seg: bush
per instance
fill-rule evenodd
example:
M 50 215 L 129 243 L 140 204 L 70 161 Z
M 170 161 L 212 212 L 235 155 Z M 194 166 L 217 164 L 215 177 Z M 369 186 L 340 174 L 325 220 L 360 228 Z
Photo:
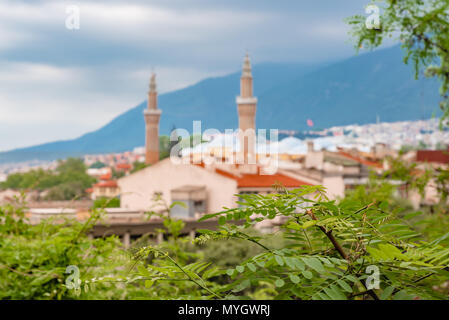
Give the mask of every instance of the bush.
M 121 274 L 120 267 L 124 258 L 120 250 L 120 244 L 117 237 L 90 240 L 85 234 L 99 218 L 99 212 L 92 212 L 91 218 L 87 222 L 83 223 L 68 220 L 62 224 L 55 224 L 51 219 L 43 221 L 36 225 L 29 224 L 25 216 L 25 208 L 21 206 L 0 207 L 0 299 L 73 299 L 77 298 L 88 299 L 94 298 L 107 299 L 113 298 L 118 299 L 123 297 L 121 290 L 109 290 L 110 285 L 103 283 L 95 284 L 95 290 L 88 291 L 89 287 L 93 289 L 91 279 L 101 277 L 113 272 L 116 276 Z M 79 269 L 79 278 L 82 282 L 82 290 L 71 290 L 66 286 L 69 274 L 65 273 L 69 266 L 74 266 Z
M 202 230 L 202 235 L 196 239 L 196 243 L 207 244 L 216 240 L 243 240 L 258 246 L 261 252 L 241 261 L 237 266 L 229 268 L 226 272 L 228 279 L 223 286 L 212 280 L 224 275 L 224 269 L 209 268 L 208 261 L 183 264 L 182 260 L 177 262 L 171 252 L 160 246 L 149 246 L 141 248 L 135 255 L 137 270 L 136 275 L 145 276 L 174 289 L 181 280 L 196 284 L 203 298 L 232 298 L 315 299 L 444 299 L 448 296 L 436 289 L 449 278 L 447 263 L 449 256 L 449 233 L 434 234 L 429 240 L 408 222 L 421 213 L 416 213 L 400 216 L 400 210 L 389 211 L 395 204 L 386 200 L 390 199 L 394 188 L 384 183 L 373 185 L 373 193 L 362 188 L 339 203 L 328 200 L 322 187 L 305 187 L 292 191 L 285 190 L 279 194 L 241 196 L 247 205 L 206 216 L 201 219 L 217 218 L 221 226 L 217 231 Z M 252 235 L 250 231 L 255 223 L 280 216 L 286 218 L 282 235 L 288 242 L 277 248 L 263 235 Z M 139 264 L 150 255 L 158 257 L 149 264 Z M 239 225 L 228 222 L 242 220 L 246 223 Z M 162 269 L 167 271 L 167 276 L 160 273 Z M 251 219 L 257 213 L 258 219 Z
M 95 200 L 93 206 L 94 209 L 99 208 L 119 208 L 120 206 L 120 199 L 118 198 L 110 198 L 112 199 L 102 197 Z
M 18 173 L 9 175 L 6 181 L 0 184 L 1 188 L 5 189 L 9 188 L 21 190 L 32 189 L 41 191 L 48 190 L 46 200 L 70 200 L 82 198 L 86 196 L 85 190 L 90 187 L 96 180 L 85 173 L 87 169 L 81 159 L 70 158 L 64 161 L 60 161 L 55 171 L 39 169 L 30 171 L 25 173 Z

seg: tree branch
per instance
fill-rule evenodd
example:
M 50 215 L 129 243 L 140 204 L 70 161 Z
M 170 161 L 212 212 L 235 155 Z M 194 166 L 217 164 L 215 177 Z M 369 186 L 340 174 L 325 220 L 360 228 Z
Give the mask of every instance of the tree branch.
M 341 257 L 350 262 L 349 256 L 347 254 L 332 233 L 332 230 L 327 230 L 322 226 L 317 226 L 328 238 L 331 242 L 336 250 L 337 250 Z M 371 289 L 370 289 L 366 291 L 374 300 L 379 300 L 379 299 L 376 293 Z M 307 210 L 306 212 L 312 219 L 313 220 L 317 221 L 318 220 L 314 214 L 312 210 Z M 358 213 L 368 208 L 373 205 L 374 205 L 374 202 L 357 211 L 356 213 Z M 367 289 L 366 284 L 361 281 L 361 282 L 366 289 Z

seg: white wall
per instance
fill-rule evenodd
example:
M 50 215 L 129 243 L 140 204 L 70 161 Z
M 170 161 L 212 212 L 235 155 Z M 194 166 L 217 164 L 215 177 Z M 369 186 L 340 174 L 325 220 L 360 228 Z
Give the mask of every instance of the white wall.
M 308 152 L 305 157 L 305 168 L 314 168 L 318 170 L 322 170 L 323 169 L 324 157 L 324 152 L 320 151 L 321 152 Z
M 180 187 L 187 185 L 200 186 L 206 186 L 207 194 L 207 212 L 218 212 L 222 210 L 223 206 L 230 207 L 236 207 L 234 194 L 237 194 L 237 184 L 235 180 L 228 178 L 194 165 L 186 164 L 173 164 L 170 159 L 166 159 L 161 162 L 118 180 L 118 183 L 121 190 L 121 207 L 126 209 L 141 210 L 158 209 L 156 208 L 150 208 L 155 204 L 152 200 L 155 192 L 162 192 L 162 197 L 169 206 L 171 202 L 171 190 Z
M 326 186 L 327 192 L 327 194 L 330 199 L 343 198 L 345 193 L 345 187 L 344 180 L 342 175 L 335 175 L 333 176 L 325 176 L 322 183 L 325 188 Z

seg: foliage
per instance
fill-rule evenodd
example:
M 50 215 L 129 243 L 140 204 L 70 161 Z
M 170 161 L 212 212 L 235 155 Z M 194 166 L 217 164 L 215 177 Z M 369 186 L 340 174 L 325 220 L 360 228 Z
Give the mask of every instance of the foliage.
M 109 199 L 109 198 L 102 197 L 95 200 L 94 199 L 93 209 L 104 208 L 119 208 L 120 206 L 120 199 L 118 198 L 113 198 Z
M 222 239 L 224 240 L 216 239 L 218 240 L 208 242 L 204 244 L 198 243 L 198 251 L 202 253 L 204 260 L 222 268 L 226 268 L 235 267 L 244 261 L 264 251 L 261 247 L 254 243 L 239 239 Z M 271 235 L 266 235 L 261 241 L 262 244 L 268 245 L 268 243 L 275 248 L 281 248 L 286 245 L 285 239 L 279 234 L 273 234 Z M 261 234 L 255 230 L 248 230 L 248 234 L 252 236 L 261 236 Z
M 133 262 L 129 269 L 131 273 L 130 277 L 134 283 L 138 283 L 143 282 L 147 290 L 147 299 L 169 299 L 173 298 L 182 299 L 203 299 L 208 296 L 219 298 L 210 288 L 216 288 L 220 284 L 209 280 L 219 276 L 225 272 L 216 267 L 210 268 L 210 263 L 201 261 L 202 255 L 196 251 L 189 242 L 188 238 L 179 237 L 181 232 L 185 225 L 183 221 L 169 216 L 168 214 L 175 205 L 184 205 L 181 203 L 175 202 L 168 206 L 159 195 L 154 197 L 154 207 L 163 208 L 163 210 L 147 212 L 148 217 L 156 216 L 163 220 L 164 229 L 157 230 L 158 233 L 166 235 L 167 239 L 161 243 L 157 245 L 145 243 L 142 239 L 136 242 L 132 248 L 133 256 Z
M 90 220 L 84 224 L 69 220 L 58 225 L 50 221 L 44 221 L 36 225 L 27 224 L 23 209 L 11 206 L 1 209 L 0 242 L 0 298 L 19 299 L 69 299 L 73 298 L 126 299 L 354 299 L 447 299 L 449 294 L 447 287 L 449 276 L 449 219 L 442 203 L 435 208 L 436 212 L 427 210 L 416 211 L 402 199 L 398 198 L 397 185 L 390 181 L 399 181 L 418 191 L 437 177 L 447 187 L 446 173 L 429 169 L 427 178 L 414 174 L 419 168 L 390 158 L 390 169 L 381 177 L 372 176 L 369 183 L 350 190 L 342 200 L 329 200 L 322 186 L 306 186 L 296 190 L 287 190 L 277 186 L 278 193 L 240 195 L 239 207 L 204 216 L 201 220 L 216 219 L 219 225 L 216 230 L 196 230 L 201 233 L 192 243 L 188 237 L 181 237 L 185 222 L 168 216 L 172 207 L 181 203 L 164 204 L 159 196 L 154 199 L 155 207 L 164 209 L 148 212 L 150 217 L 155 215 L 162 219 L 164 228 L 156 231 L 166 238 L 156 245 L 148 236 L 135 242 L 129 251 L 125 251 L 115 238 L 89 240 L 86 233 L 99 217 L 97 211 L 93 212 Z M 67 290 L 63 282 L 65 267 L 77 264 L 83 275 L 82 291 Z M 257 224 L 276 219 L 280 224 L 280 230 L 270 234 L 263 234 L 253 230 Z
M 440 106 L 444 113 L 443 119 L 449 119 L 449 2 L 445 0 L 375 0 L 371 2 L 381 7 L 380 29 L 368 29 L 365 24 L 367 17 L 358 14 L 346 20 L 352 27 L 352 34 L 356 41 L 356 48 L 372 48 L 380 46 L 386 38 L 397 37 L 401 42 L 406 52 L 404 63 L 412 62 L 415 70 L 416 79 L 423 69 L 426 76 L 439 78 L 441 82 L 440 92 L 442 99 Z
M 112 175 L 111 173 L 112 179 L 113 179 L 117 180 L 125 176 L 125 172 L 123 171 L 118 171 L 114 168 L 112 168 Z
M 149 166 L 150 165 L 148 165 L 144 162 L 135 161 L 132 165 L 133 169 L 132 168 L 131 173 L 134 173 L 143 169 Z
M 238 298 L 312 299 L 363 299 L 369 297 L 373 299 L 434 299 L 445 298 L 444 294 L 432 288 L 443 283 L 448 279 L 447 263 L 449 259 L 449 234 L 440 234 L 427 241 L 407 220 L 416 218 L 417 213 L 401 217 L 399 208 L 389 212 L 395 205 L 384 200 L 392 198 L 394 187 L 385 183 L 378 183 L 374 193 L 368 193 L 362 187 L 339 203 L 328 200 L 322 187 L 305 187 L 292 191 L 284 190 L 278 194 L 258 195 L 241 195 L 240 207 L 214 214 L 206 215 L 203 219 L 217 218 L 221 226 L 218 231 L 202 230 L 202 235 L 196 239 L 196 243 L 207 243 L 214 240 L 235 239 L 248 241 L 259 246 L 264 251 L 243 261 L 234 268 L 230 268 L 225 272 L 231 279 L 221 287 L 211 280 L 222 274 L 219 270 L 197 262 L 185 265 L 175 260 L 168 252 L 153 246 L 144 247 L 137 253 L 138 261 L 151 254 L 158 257 L 157 264 L 141 265 L 137 274 L 162 284 L 175 290 L 177 281 L 184 281 L 198 286 L 203 298 L 233 299 Z M 250 235 L 248 231 L 258 222 L 284 217 L 283 236 L 292 242 L 280 248 L 273 248 L 262 243 L 262 236 Z M 379 286 L 375 286 L 376 277 L 370 277 L 373 271 L 379 273 Z M 243 224 L 228 223 L 244 220 Z
M 164 135 L 159 137 L 159 159 L 162 160 L 170 156 L 171 145 L 170 138 L 169 136 Z
M 87 237 L 86 233 L 100 217 L 100 211 L 93 211 L 90 218 L 84 224 L 73 220 L 66 220 L 59 224 L 54 223 L 53 219 L 45 220 L 37 224 L 30 224 L 25 214 L 26 210 L 22 201 L 18 199 L 16 206 L 10 205 L 0 208 L 0 299 L 71 299 L 80 298 L 85 299 L 96 298 L 107 299 L 112 298 L 116 299 L 123 298 L 119 289 L 112 291 L 104 284 L 99 283 L 94 290 L 89 291 L 88 287 L 92 288 L 91 278 L 106 276 L 110 272 L 120 275 L 119 260 L 124 258 L 118 250 L 119 244 L 116 237 L 102 238 L 91 240 Z M 76 266 L 79 270 L 83 290 L 70 290 L 66 285 L 67 274 L 65 269 L 69 266 Z M 114 255 L 118 263 L 114 264 Z
M 448 233 L 426 242 L 421 239 L 421 235 L 407 223 L 407 217 L 400 218 L 397 212 L 385 212 L 389 204 L 372 198 L 368 204 L 357 197 L 347 199 L 338 204 L 327 199 L 321 187 L 306 187 L 294 191 L 271 195 L 242 195 L 247 206 L 207 216 L 206 218 L 218 217 L 222 226 L 218 232 L 205 231 L 202 241 L 215 237 L 242 238 L 258 243 L 260 239 L 246 235 L 245 230 L 257 222 L 282 216 L 288 218 L 283 227 L 287 238 L 295 241 L 293 245 L 277 250 L 264 246 L 265 252 L 247 260 L 238 267 L 228 270 L 228 274 L 235 280 L 227 289 L 235 292 L 251 293 L 250 289 L 265 284 L 270 287 L 275 299 L 345 299 L 369 296 L 375 299 L 382 298 L 412 298 L 431 299 L 443 297 L 433 290 L 429 282 L 442 283 L 449 275 L 445 269 L 449 260 Z M 369 275 L 365 271 L 371 266 L 380 270 L 381 284 L 378 289 L 368 288 L 366 282 Z M 245 219 L 245 225 L 227 225 L 227 221 Z M 255 213 L 260 216 L 254 220 L 250 219 Z
M 418 163 L 408 163 L 404 161 L 399 157 L 397 158 L 387 157 L 386 160 L 390 168 L 383 173 L 383 179 L 388 178 L 403 182 L 407 192 L 409 190 L 417 190 L 423 197 L 425 192 L 426 187 L 431 186 L 435 188 L 440 200 L 440 204 L 445 205 L 449 195 L 449 165 L 434 168 L 429 165 L 422 165 L 418 167 Z
M 82 183 L 78 181 L 71 181 L 69 182 L 62 183 L 48 189 L 48 192 L 45 197 L 46 200 L 68 200 L 77 199 L 83 196 L 85 188 Z
M 92 164 L 89 168 L 98 169 L 100 169 L 106 167 L 106 166 L 103 162 L 97 161 L 96 162 Z
M 48 189 L 47 200 L 71 200 L 75 198 L 85 197 L 85 189 L 91 186 L 95 179 L 86 174 L 86 167 L 81 159 L 69 158 L 64 161 L 59 161 L 58 165 L 55 171 L 39 169 L 30 171 L 23 173 L 17 173 L 9 175 L 6 181 L 1 183 L 0 187 L 4 189 L 11 188 L 21 190 L 33 189 L 41 191 Z

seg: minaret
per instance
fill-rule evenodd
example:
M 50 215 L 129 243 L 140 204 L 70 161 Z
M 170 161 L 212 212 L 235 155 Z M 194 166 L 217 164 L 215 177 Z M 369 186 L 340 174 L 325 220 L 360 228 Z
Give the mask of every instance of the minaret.
M 240 95 L 236 98 L 239 120 L 239 127 L 240 131 L 239 135 L 240 149 L 239 161 L 243 160 L 245 164 L 256 164 L 255 149 L 256 136 L 255 131 L 255 121 L 257 98 L 253 96 L 253 79 L 251 71 L 251 65 L 249 56 L 246 54 L 243 65 L 240 89 Z
M 153 164 L 159 162 L 159 122 L 162 111 L 157 108 L 157 100 L 156 79 L 156 75 L 153 73 L 151 76 L 149 93 L 148 94 L 148 108 L 144 111 L 144 115 L 146 126 L 146 143 L 145 147 L 146 155 L 146 164 Z

